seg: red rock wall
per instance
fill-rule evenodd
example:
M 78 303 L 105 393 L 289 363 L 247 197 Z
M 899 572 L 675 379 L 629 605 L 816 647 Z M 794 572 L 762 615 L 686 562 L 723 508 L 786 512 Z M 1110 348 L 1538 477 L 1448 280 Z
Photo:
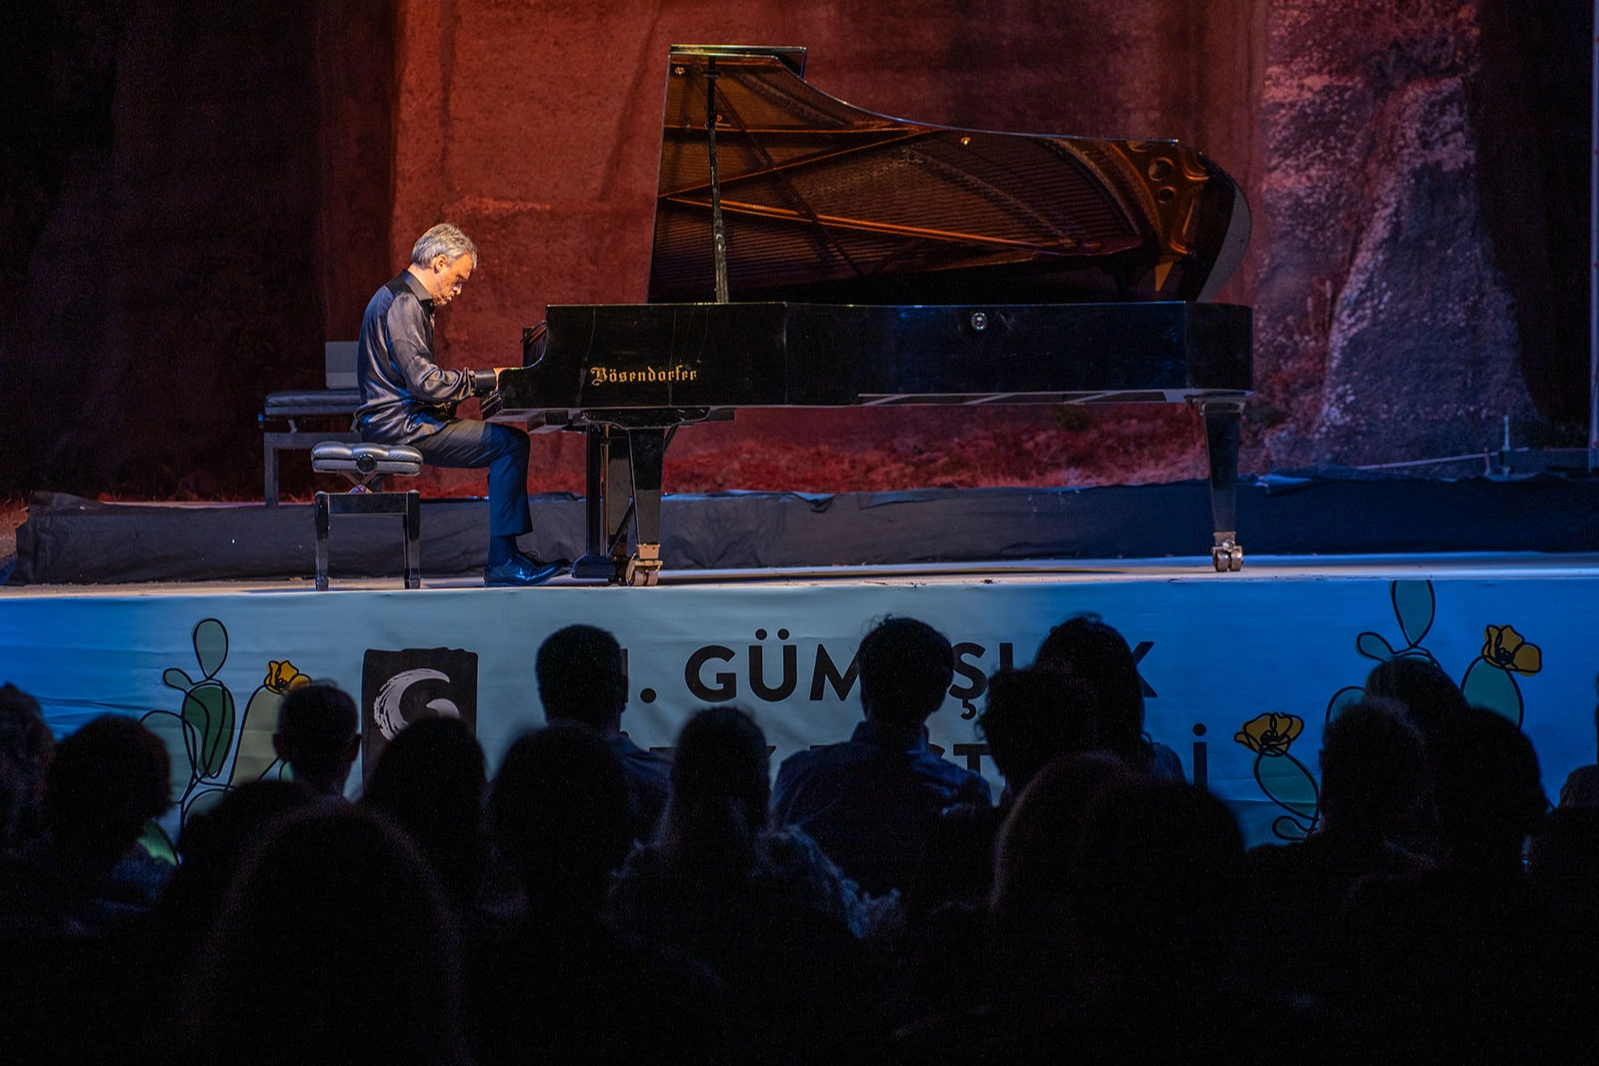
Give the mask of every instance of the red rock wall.
M 517 362 L 519 333 L 548 303 L 642 300 L 646 283 L 667 45 L 678 41 L 805 44 L 813 84 L 861 107 L 919 120 L 1022 132 L 1181 138 L 1202 148 L 1244 183 L 1255 212 L 1252 252 L 1223 297 L 1256 307 L 1256 395 L 1245 436 L 1245 469 L 1422 458 L 1496 446 L 1506 413 L 1522 438 L 1552 443 L 1586 421 L 1587 0 L 1237 0 L 1052 0 L 829 2 L 612 0 L 608 3 L 298 0 L 262 6 L 39 0 L 16 13 L 0 48 L 20 101 L 0 116 L 0 235 L 11 254 L 0 266 L 0 366 L 7 416 L 0 420 L 0 494 L 33 489 L 248 498 L 259 492 L 259 438 L 253 419 L 265 391 L 320 382 L 322 340 L 352 337 L 368 295 L 402 265 L 415 234 L 442 217 L 461 223 L 483 248 L 483 268 L 440 321 L 444 361 L 476 366 Z M 668 457 L 671 487 L 839 490 L 923 485 L 1078 484 L 1200 476 L 1200 429 L 1190 412 L 1164 409 L 745 412 L 732 424 L 686 429 Z M 580 489 L 580 448 L 565 434 L 548 434 L 536 442 L 536 487 Z M 285 484 L 303 493 L 311 481 L 291 455 Z M 434 489 L 480 491 L 481 476 L 463 475 Z
M 904 2 L 865 8 L 774 3 L 616 3 L 592 14 L 557 5 L 402 5 L 393 254 L 398 263 L 414 233 L 446 216 L 475 234 L 486 256 L 483 274 L 442 331 L 447 359 L 464 364 L 514 358 L 516 337 L 547 302 L 640 301 L 645 288 L 666 47 L 675 40 L 805 44 L 810 82 L 870 110 L 956 125 L 1019 131 L 1176 137 L 1201 146 L 1246 184 L 1256 215 L 1251 257 L 1223 297 L 1256 305 L 1258 394 L 1245 444 L 1246 469 L 1439 457 L 1496 446 L 1506 414 L 1521 430 L 1538 420 L 1520 373 L 1521 341 L 1512 289 L 1498 263 L 1481 193 L 1483 11 L 1475 3 L 1271 0 L 1226 5 L 1128 0 L 1069 4 Z M 1111 412 L 747 412 L 732 425 L 686 430 L 674 447 L 672 483 L 679 488 L 890 488 L 908 484 L 1081 483 L 1197 476 L 1204 471 L 1196 422 L 1185 412 L 1122 409 Z M 571 450 L 540 442 L 548 487 L 577 488 Z

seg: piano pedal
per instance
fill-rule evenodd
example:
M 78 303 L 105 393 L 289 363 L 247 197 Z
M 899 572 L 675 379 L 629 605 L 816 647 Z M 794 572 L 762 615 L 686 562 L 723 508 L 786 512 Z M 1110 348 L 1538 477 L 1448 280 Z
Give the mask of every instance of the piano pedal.
M 1218 532 L 1214 534 L 1215 542 L 1212 551 L 1213 566 L 1216 572 L 1239 572 L 1243 564 L 1243 550 L 1235 540 L 1236 532 Z
M 638 554 L 629 558 L 626 563 L 623 575 L 623 583 L 633 587 L 657 586 L 662 563 L 659 558 L 659 544 L 642 543 L 638 545 Z
M 621 581 L 622 566 L 619 560 L 609 555 L 586 554 L 574 562 L 572 570 L 573 577 L 580 580 L 602 580 L 612 584 Z

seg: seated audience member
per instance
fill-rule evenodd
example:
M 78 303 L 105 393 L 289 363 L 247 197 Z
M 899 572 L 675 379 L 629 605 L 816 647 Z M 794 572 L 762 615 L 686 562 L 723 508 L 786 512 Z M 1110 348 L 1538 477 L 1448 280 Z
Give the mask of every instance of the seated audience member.
M 42 795 L 46 771 L 55 747 L 54 738 L 35 698 L 8 683 L 0 687 L 0 851 L 28 842 L 43 833 Z
M 620 758 L 599 733 L 573 722 L 560 722 L 520 737 L 508 750 L 492 783 L 488 806 L 489 827 L 496 846 L 529 895 L 528 910 L 533 915 L 555 912 L 593 919 L 603 911 L 610 876 L 619 869 L 633 846 L 631 805 L 626 774 Z
M 792 829 L 766 829 L 769 764 L 765 736 L 748 715 L 733 707 L 700 711 L 684 726 L 676 745 L 670 800 L 655 842 L 635 846 L 612 886 L 612 909 L 624 928 L 702 959 L 725 983 L 731 996 L 735 1061 L 794 1063 L 859 1061 L 875 1035 L 864 950 L 851 933 L 867 921 L 853 888 L 809 838 Z
M 975 904 L 986 899 L 992 886 L 994 839 L 1013 802 L 1037 772 L 1059 755 L 1090 751 L 1096 747 L 1095 692 L 1085 684 L 1035 670 L 998 671 L 989 678 L 984 712 L 977 722 L 977 730 L 989 745 L 989 753 L 1006 784 L 998 805 L 956 805 L 942 812 L 927 840 L 912 887 L 906 894 L 908 916 L 917 917 L 948 903 Z
M 302 783 L 276 779 L 253 781 L 227 792 L 216 806 L 189 818 L 177 843 L 181 863 L 152 915 L 154 946 L 173 986 L 208 934 L 228 885 L 248 850 L 281 815 L 315 804 L 318 796 Z
M 480 745 L 460 718 L 425 718 L 409 724 L 383 749 L 367 780 L 361 802 L 385 814 L 406 833 L 430 863 L 459 919 L 471 912 L 487 866 L 488 844 L 483 815 L 486 782 L 485 759 Z
M 1148 774 L 1158 780 L 1184 781 L 1185 777 L 1179 756 L 1169 747 L 1151 739 L 1144 731 L 1145 707 L 1142 682 L 1133 653 L 1121 633 L 1090 612 L 1073 616 L 1053 628 L 1040 646 L 1033 669 L 1060 673 L 1091 685 L 1098 694 L 1098 744 L 1121 759 L 1133 770 Z
M 612 633 L 590 625 L 570 625 L 554 633 L 540 646 L 535 665 L 540 696 L 548 722 L 572 721 L 598 730 L 621 761 L 634 807 L 634 836 L 645 840 L 653 833 L 668 796 L 671 761 L 662 755 L 643 750 L 620 732 L 620 720 L 628 702 L 628 684 L 624 654 Z
M 864 719 L 848 741 L 790 755 L 779 767 L 772 807 L 774 824 L 796 826 L 812 837 L 846 874 L 869 892 L 880 894 L 910 886 L 925 840 L 941 811 L 954 804 L 989 805 L 989 784 L 979 775 L 932 753 L 928 747 L 925 720 L 943 704 L 953 675 L 953 654 L 948 640 L 928 624 L 909 618 L 891 618 L 877 626 L 862 640 L 857 658 Z
M 1368 875 L 1399 874 L 1420 868 L 1425 861 L 1405 848 L 1405 841 L 1429 801 L 1426 762 L 1421 738 L 1399 702 L 1373 697 L 1343 710 L 1326 728 L 1322 738 L 1320 817 L 1315 831 L 1303 842 L 1281 846 L 1263 845 L 1248 853 L 1252 918 L 1245 937 L 1252 971 L 1270 986 L 1296 995 L 1323 991 L 1332 926 L 1345 895 L 1356 881 Z
M 1065 903 L 1066 875 L 1088 812 L 1102 790 L 1136 780 L 1120 760 L 1103 752 L 1061 755 L 1036 772 L 1007 806 L 997 840 L 989 839 L 993 855 L 978 913 L 967 907 L 946 907 L 925 917 L 913 911 L 898 953 L 904 1003 L 898 1007 L 903 1029 L 894 1036 L 897 1057 L 908 1062 L 984 1061 L 989 1043 L 1000 1039 L 1018 1013 L 1026 1017 L 1038 1009 L 1027 989 L 1046 999 L 1060 994 L 1067 981 L 1066 963 L 1074 952 Z
M 1085 1061 L 1236 1063 L 1281 1055 L 1289 1061 L 1305 1061 L 1318 1043 L 1315 1035 L 1266 1004 L 1233 964 L 1232 948 L 1246 916 L 1242 836 L 1231 812 L 1211 794 L 1178 782 L 1143 780 L 1101 792 L 1093 803 L 1065 878 L 1075 947 L 1071 955 L 1070 999 L 1075 1012 L 1039 1030 L 1043 1038 L 1034 1048 L 1077 1047 Z
M 1035 774 L 1009 811 L 996 841 L 989 903 L 994 934 L 993 950 L 998 964 L 1016 980 L 1015 989 L 1060 990 L 1068 976 L 1063 968 L 1072 957 L 1066 903 L 1074 858 L 1090 814 L 1101 793 L 1134 784 L 1139 778 L 1116 757 L 1100 751 L 1059 756 Z
M 1411 721 L 1420 733 L 1424 746 L 1432 741 L 1446 722 L 1467 709 L 1467 701 L 1458 686 L 1433 660 L 1420 656 L 1399 656 L 1381 663 L 1369 673 L 1364 686 L 1364 697 L 1393 699 L 1404 705 Z
M 460 951 L 448 908 L 428 865 L 405 837 L 377 815 L 353 805 L 322 803 L 287 815 L 249 853 L 231 884 L 188 987 L 192 999 L 185 1012 L 188 1060 L 203 1064 L 370 1062 L 408 1066 L 468 1064 L 461 1010 Z
M 324 797 L 341 798 L 354 761 L 360 750 L 360 721 L 354 701 L 348 694 L 331 685 L 313 684 L 292 689 L 284 698 L 279 711 L 278 726 L 273 738 L 274 749 L 291 770 L 293 778 Z
M 1599 807 L 1599 764 L 1588 764 L 1579 767 L 1569 774 L 1560 791 L 1558 805 L 1563 808 L 1576 806 L 1589 807 Z M 1596 734 L 1599 734 L 1599 706 L 1595 707 L 1594 718 Z M 1599 679 L 1596 679 L 1596 689 L 1599 689 Z
M 1085 682 L 1063 679 L 1046 671 L 1029 669 L 998 672 L 990 678 L 984 714 L 977 721 L 979 731 L 989 745 L 990 755 L 1007 784 L 1000 805 L 1007 808 L 1040 770 L 1061 755 L 1081 753 L 1099 748 L 1096 707 L 1097 691 Z
M 633 846 L 633 808 L 621 760 L 598 732 L 575 723 L 558 722 L 547 729 L 525 735 L 510 747 L 494 780 L 489 803 L 489 821 L 496 846 L 522 888 L 526 906 L 512 927 L 473 943 L 468 968 L 468 1018 L 474 1056 L 481 1066 L 538 1061 L 569 1063 L 700 1063 L 726 1060 L 726 993 L 705 967 L 621 934 L 603 916 L 608 879 Z
M 1533 746 L 1514 724 L 1489 710 L 1470 708 L 1444 721 L 1429 748 L 1443 856 L 1441 867 L 1399 877 L 1370 877 L 1356 884 L 1345 900 L 1333 936 L 1341 971 L 1339 989 L 1345 1012 L 1358 1023 L 1355 1053 L 1362 1061 L 1543 1061 L 1570 1049 L 1578 1017 L 1568 996 L 1587 994 L 1574 986 L 1570 935 L 1560 915 L 1531 889 L 1521 863 L 1527 836 L 1539 826 L 1546 805 Z
M 155 1002 L 143 1016 L 146 1027 L 140 1034 L 141 1043 L 154 1053 L 169 1052 L 172 1032 L 180 1023 L 184 995 L 183 984 L 213 926 L 228 887 L 249 848 L 265 836 L 279 817 L 320 802 L 316 794 L 300 782 L 275 779 L 250 782 L 227 792 L 216 806 L 188 818 L 177 846 L 182 861 L 151 915 L 144 982 Z
M 1558 911 L 1566 922 L 1588 944 L 1589 959 L 1599 959 L 1599 806 L 1566 806 L 1549 813 L 1543 825 L 1533 839 L 1528 858 L 1528 875 L 1535 890 Z
M 0 1062 L 38 1064 L 136 1061 L 140 1039 L 159 1007 L 160 989 L 151 982 L 144 947 L 144 925 L 174 867 L 149 855 L 137 842 L 147 823 L 170 806 L 170 763 L 164 744 L 130 716 L 110 715 L 91 720 L 59 743 L 47 770 L 42 803 L 46 831 L 0 862 L 0 1004 L 8 1021 L 0 1026 Z
M 0 894 L 0 906 L 16 920 L 65 931 L 106 932 L 144 915 L 157 900 L 172 872 L 172 865 L 153 858 L 137 843 L 147 823 L 170 807 L 170 761 L 163 742 L 133 718 L 108 714 L 92 720 L 58 744 L 44 783 L 43 810 L 47 833 L 17 855 L 3 876 L 10 883 Z
M 993 973 L 985 988 L 988 1006 L 898 1033 L 904 1062 L 1241 1062 L 1254 1040 L 1294 1057 L 1259 1021 L 1250 998 L 1232 978 L 1229 950 L 1243 916 L 1242 838 L 1231 814 L 1218 800 L 1185 784 L 1154 781 L 1101 752 L 1062 756 L 1036 775 L 1008 816 L 999 844 L 993 903 L 995 934 Z

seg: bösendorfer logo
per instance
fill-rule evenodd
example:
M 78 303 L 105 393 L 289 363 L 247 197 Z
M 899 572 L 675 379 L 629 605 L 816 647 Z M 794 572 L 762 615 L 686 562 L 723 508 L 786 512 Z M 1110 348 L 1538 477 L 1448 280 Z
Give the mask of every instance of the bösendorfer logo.
M 614 367 L 594 366 L 587 368 L 591 385 L 638 383 L 668 383 L 697 381 L 698 369 L 678 364 L 668 368 L 649 367 L 623 370 Z

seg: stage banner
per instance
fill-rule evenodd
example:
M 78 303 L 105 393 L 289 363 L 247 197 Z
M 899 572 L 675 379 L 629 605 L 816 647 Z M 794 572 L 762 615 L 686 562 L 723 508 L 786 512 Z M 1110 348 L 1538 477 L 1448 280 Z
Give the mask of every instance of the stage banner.
M 685 718 L 704 705 L 735 704 L 752 713 L 774 749 L 773 767 L 794 751 L 847 738 L 861 716 L 855 654 L 861 637 L 883 617 L 914 616 L 944 631 L 954 647 L 954 676 L 944 706 L 929 720 L 930 741 L 949 758 L 978 769 L 1002 787 L 976 726 L 991 671 L 1029 664 L 1049 628 L 1074 613 L 1095 612 L 1126 635 L 1144 680 L 1148 733 L 1178 751 L 1189 778 L 1227 801 L 1252 844 L 1299 839 L 1317 815 L 1320 733 L 1380 660 L 1400 655 L 1430 657 L 1463 686 L 1469 699 L 1516 720 L 1534 742 L 1551 797 L 1574 766 L 1595 761 L 1594 672 L 1599 663 L 1599 577 L 1551 568 L 1426 574 L 1410 566 L 1349 577 L 1193 574 L 1109 579 L 1093 574 L 955 580 L 671 585 L 645 589 L 574 587 L 370 591 L 0 595 L 0 676 L 37 696 L 58 735 L 103 712 L 138 716 L 165 738 L 174 756 L 175 819 L 204 808 L 240 782 L 281 772 L 269 744 L 279 702 L 292 687 L 314 680 L 335 683 L 360 700 L 369 754 L 416 717 L 458 715 L 474 729 L 493 768 L 515 737 L 544 723 L 533 669 L 537 647 L 556 628 L 579 621 L 611 630 L 626 649 L 631 689 L 622 727 L 641 747 L 670 748 Z

